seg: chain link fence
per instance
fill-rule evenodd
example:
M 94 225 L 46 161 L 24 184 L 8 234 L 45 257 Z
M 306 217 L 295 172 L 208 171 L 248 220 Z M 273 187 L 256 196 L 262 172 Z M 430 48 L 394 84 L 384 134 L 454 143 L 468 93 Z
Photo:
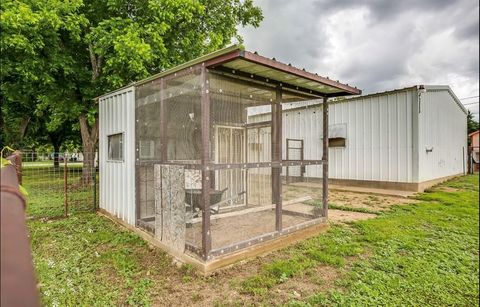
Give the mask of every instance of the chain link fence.
M 55 218 L 66 217 L 72 214 L 83 212 L 91 212 L 96 210 L 98 205 L 98 164 L 97 153 L 61 152 L 44 152 L 22 151 L 22 162 L 21 166 L 22 178 L 22 184 L 28 193 L 27 218 L 32 219 L 51 219 Z

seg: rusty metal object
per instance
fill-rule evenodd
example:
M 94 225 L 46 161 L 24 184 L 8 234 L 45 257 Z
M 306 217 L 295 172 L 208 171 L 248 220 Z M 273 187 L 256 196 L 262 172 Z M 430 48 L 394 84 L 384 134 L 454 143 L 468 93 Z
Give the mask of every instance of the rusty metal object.
M 22 182 L 22 154 L 20 151 L 16 150 L 8 157 L 7 156 L 7 160 L 8 160 L 12 163 L 16 170 L 18 181 L 18 182 L 21 186 Z
M 1 201 L 0 205 L 1 217 L 1 287 L 1 293 L 0 306 L 39 306 L 39 299 L 36 287 L 36 281 L 28 238 L 25 214 L 25 200 L 23 196 L 19 191 L 19 187 L 18 174 L 14 165 L 7 165 L 1 169 Z

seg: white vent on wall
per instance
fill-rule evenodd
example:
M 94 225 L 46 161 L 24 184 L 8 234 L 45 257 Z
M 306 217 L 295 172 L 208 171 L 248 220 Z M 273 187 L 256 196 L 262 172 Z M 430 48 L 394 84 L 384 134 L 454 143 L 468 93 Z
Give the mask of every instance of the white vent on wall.
M 328 133 L 329 138 L 342 138 L 346 139 L 347 129 L 347 124 L 345 123 L 341 123 L 339 124 L 335 124 L 329 125 L 329 129 Z
M 141 159 L 145 159 L 154 158 L 154 141 L 152 140 L 141 140 L 140 142 L 140 146 L 139 155 Z

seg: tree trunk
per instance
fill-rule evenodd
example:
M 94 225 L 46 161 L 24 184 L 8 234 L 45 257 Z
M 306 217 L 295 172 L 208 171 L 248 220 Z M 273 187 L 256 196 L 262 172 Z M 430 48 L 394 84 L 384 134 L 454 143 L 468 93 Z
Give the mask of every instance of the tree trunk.
M 54 163 L 54 167 L 57 168 L 59 167 L 59 157 L 60 145 L 55 143 L 53 145 L 54 149 L 53 158 Z
M 96 147 L 98 140 L 98 121 L 96 118 L 93 126 L 89 125 L 85 114 L 81 114 L 79 117 L 80 127 L 82 139 L 83 164 L 82 171 L 81 184 L 85 185 L 92 184 L 93 172 L 97 170 L 95 170 L 95 153 Z
M 26 116 L 21 119 L 19 130 L 19 138 L 20 142 L 24 139 L 27 128 L 29 123 L 31 119 L 31 117 L 30 116 Z

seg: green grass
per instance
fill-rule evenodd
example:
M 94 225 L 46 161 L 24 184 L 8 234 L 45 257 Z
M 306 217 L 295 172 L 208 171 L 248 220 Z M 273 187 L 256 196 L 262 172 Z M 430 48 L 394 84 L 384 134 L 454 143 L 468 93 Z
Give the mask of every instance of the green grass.
M 93 213 L 75 214 L 66 219 L 46 221 L 38 220 L 29 221 L 33 255 L 44 305 L 75 305 L 94 306 L 117 305 L 147 305 L 167 302 L 171 305 L 260 305 L 285 304 L 293 306 L 375 306 L 379 305 L 478 306 L 479 249 L 478 230 L 478 177 L 465 176 L 441 185 L 459 190 L 446 192 L 437 187 L 418 196 L 419 203 L 397 206 L 373 219 L 340 226 L 332 226 L 329 231 L 273 254 L 263 261 L 254 261 L 238 268 L 225 269 L 219 274 L 206 278 L 199 276 L 192 266 L 184 265 L 178 268 L 171 265 L 171 258 L 159 250 L 150 248 L 139 237 L 122 229 L 110 221 Z M 320 285 L 318 290 L 301 297 L 281 296 L 278 291 L 285 285 L 302 292 L 295 287 L 297 278 L 304 283 Z M 316 273 L 326 266 L 341 273 L 324 287 L 325 280 Z M 178 294 L 183 288 L 188 294 Z M 211 295 L 217 296 L 209 301 Z
M 319 293 L 301 302 L 296 300 L 292 305 L 308 306 L 325 305 L 414 305 L 445 306 L 449 305 L 466 306 L 478 305 L 478 279 L 479 273 L 478 250 L 479 245 L 478 236 L 478 177 L 468 176 L 446 183 L 445 186 L 460 188 L 458 192 L 449 193 L 436 190 L 430 193 L 421 194 L 418 198 L 424 202 L 412 205 L 397 207 L 391 212 L 376 219 L 355 223 L 355 229 L 359 232 L 351 236 L 351 240 L 370 250 L 371 256 L 366 260 L 356 262 L 352 269 L 338 284 L 343 290 L 337 290 L 327 293 Z
M 332 204 L 334 203 L 329 203 L 329 209 L 335 209 L 345 211 L 356 212 L 372 214 L 378 215 L 382 213 L 381 212 L 368 209 L 369 208 L 357 207 L 351 207 L 342 205 Z
M 108 220 L 92 213 L 76 215 L 65 219 L 46 222 L 40 221 L 30 221 L 29 226 L 32 243 L 34 263 L 41 286 L 42 301 L 45 305 L 70 306 L 82 305 L 97 306 L 115 305 L 125 303 L 132 305 L 146 305 L 149 301 L 149 289 L 152 282 L 148 277 L 143 274 L 143 267 L 139 264 L 137 255 L 148 251 L 146 244 L 137 236 L 129 232 L 121 230 Z
M 64 216 L 65 205 L 64 192 L 64 167 L 62 166 L 55 168 L 53 166 L 34 166 L 23 168 L 22 174 L 23 178 L 23 186 L 29 194 L 28 197 L 27 216 L 30 218 L 56 218 Z M 74 166 L 70 165 L 68 168 L 67 177 L 68 187 L 67 185 L 68 212 L 72 213 L 89 211 L 93 211 L 93 186 L 85 186 L 79 185 L 82 169 L 80 164 Z

